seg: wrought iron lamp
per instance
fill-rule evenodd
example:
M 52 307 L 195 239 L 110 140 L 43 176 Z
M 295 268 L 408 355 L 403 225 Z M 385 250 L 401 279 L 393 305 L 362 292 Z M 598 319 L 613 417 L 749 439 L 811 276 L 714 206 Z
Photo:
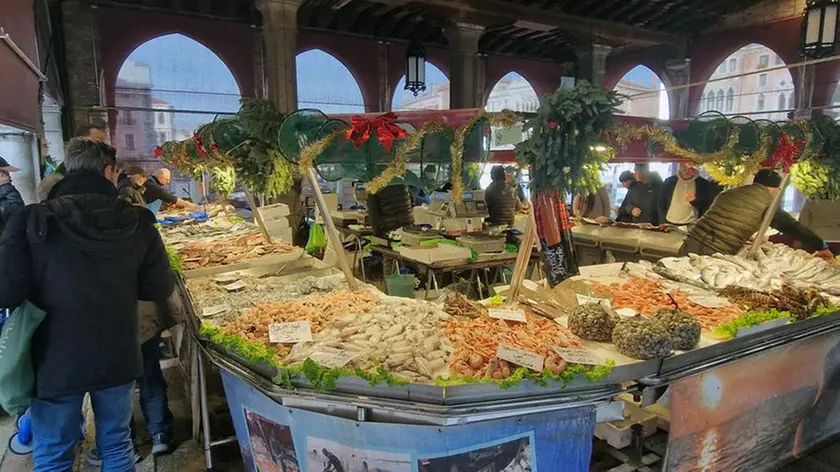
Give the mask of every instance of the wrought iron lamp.
M 814 59 L 826 57 L 835 54 L 837 41 L 838 25 L 840 6 L 840 0 L 808 0 L 802 22 L 802 38 L 801 53 L 803 57 Z
M 416 96 L 421 92 L 426 90 L 425 71 L 425 51 L 422 45 L 418 42 L 412 42 L 408 47 L 406 53 L 406 63 L 405 72 L 406 76 L 405 89 L 411 91 Z

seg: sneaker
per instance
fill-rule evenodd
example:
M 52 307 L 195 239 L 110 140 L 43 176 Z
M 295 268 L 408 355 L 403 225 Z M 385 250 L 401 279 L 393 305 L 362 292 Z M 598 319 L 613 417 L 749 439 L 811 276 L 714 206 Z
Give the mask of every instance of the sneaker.
M 152 437 L 152 454 L 156 456 L 169 454 L 175 450 L 175 441 L 174 436 L 170 427 L 167 427 Z
M 98 450 L 94 449 L 89 451 L 85 459 L 86 464 L 91 467 L 101 467 L 102 461 L 98 454 Z M 133 448 L 134 456 L 134 460 L 135 464 L 140 463 L 143 458 L 138 447 L 135 445 Z

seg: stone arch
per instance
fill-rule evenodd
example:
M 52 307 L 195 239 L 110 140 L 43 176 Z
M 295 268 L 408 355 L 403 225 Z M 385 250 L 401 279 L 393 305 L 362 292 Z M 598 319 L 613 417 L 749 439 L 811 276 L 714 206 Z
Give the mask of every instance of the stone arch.
M 365 113 L 365 100 L 363 92 L 356 77 L 347 65 L 332 54 L 321 48 L 312 48 L 298 54 L 296 61 L 298 108 L 314 108 L 329 114 Z
M 652 118 L 670 118 L 670 98 L 662 77 L 649 67 L 641 63 L 626 72 L 615 84 L 614 90 L 629 97 L 637 96 L 637 98 L 626 98 L 620 109 L 626 114 Z
M 500 111 L 505 108 L 517 111 L 530 112 L 536 112 L 539 102 L 535 89 L 528 80 L 516 71 L 511 71 L 506 74 L 497 81 L 487 96 L 487 102 L 484 107 L 488 111 Z M 506 99 L 509 105 L 504 105 Z

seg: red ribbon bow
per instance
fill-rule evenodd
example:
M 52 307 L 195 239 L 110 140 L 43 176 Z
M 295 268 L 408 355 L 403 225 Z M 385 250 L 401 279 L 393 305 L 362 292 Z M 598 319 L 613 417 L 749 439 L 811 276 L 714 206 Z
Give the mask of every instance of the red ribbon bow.
M 762 167 L 769 168 L 775 168 L 780 165 L 785 173 L 788 173 L 791 166 L 795 163 L 797 158 L 805 141 L 794 142 L 787 133 L 781 135 L 778 141 L 774 152 L 762 165 Z
M 162 158 L 163 154 L 163 150 L 161 146 L 157 146 L 154 150 L 154 157 L 159 159 Z
M 386 152 L 391 152 L 395 139 L 401 139 L 408 136 L 408 132 L 404 129 L 392 123 L 398 116 L 393 113 L 386 113 L 372 120 L 368 120 L 361 116 L 353 116 L 351 122 L 351 128 L 346 131 L 345 135 L 345 139 L 350 140 L 357 149 L 370 139 L 372 132 L 376 132 L 377 137 L 381 145 Z

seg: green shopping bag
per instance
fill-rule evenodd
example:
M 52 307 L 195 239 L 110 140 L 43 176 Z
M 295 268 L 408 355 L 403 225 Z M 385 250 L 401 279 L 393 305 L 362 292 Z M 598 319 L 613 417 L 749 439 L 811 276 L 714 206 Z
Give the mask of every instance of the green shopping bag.
M 308 254 L 315 254 L 326 248 L 327 244 L 326 236 L 322 225 L 315 223 L 313 223 L 310 229 L 308 241 L 305 248 Z
M 30 351 L 31 341 L 35 331 L 45 317 L 45 313 L 27 300 L 15 309 L 3 325 L 0 334 L 0 407 L 10 414 L 17 416 L 22 415 L 28 407 L 34 394 L 35 382 L 34 368 Z

